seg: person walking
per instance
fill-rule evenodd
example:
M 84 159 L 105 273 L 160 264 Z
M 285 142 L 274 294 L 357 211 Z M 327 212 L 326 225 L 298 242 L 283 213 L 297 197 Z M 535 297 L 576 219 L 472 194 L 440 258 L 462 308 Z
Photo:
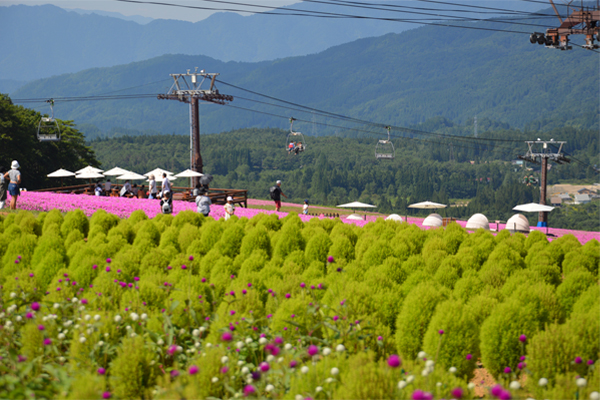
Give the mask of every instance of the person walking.
M 149 194 L 148 198 L 151 199 L 156 199 L 158 194 L 156 182 L 155 177 L 152 173 L 149 177 Z
M 203 188 L 199 188 L 198 190 L 198 194 L 195 199 L 195 200 L 197 207 L 197 212 L 203 214 L 207 218 L 210 212 L 210 206 L 212 203 L 210 198 L 206 195 L 207 191 Z
M 283 192 L 281 189 L 281 180 L 277 180 L 276 185 L 271 188 L 270 191 L 271 198 L 273 199 L 275 203 L 276 211 L 279 212 L 281 207 L 281 195 L 283 195 L 286 199 L 287 197 Z
M 171 185 L 166 173 L 163 173 L 163 177 L 161 194 L 163 197 L 166 193 L 172 200 L 172 192 Z
M 17 202 L 18 197 L 20 194 L 21 174 L 19 170 L 20 166 L 17 160 L 13 160 L 11 164 L 11 170 L 4 174 L 4 179 L 8 179 L 9 182 L 8 187 L 8 191 L 11 196 L 10 205 L 10 210 L 15 210 Z
M 225 214 L 224 218 L 225 220 L 229 220 L 234 214 L 235 210 L 235 208 L 233 204 L 233 198 L 230 196 L 227 197 L 227 202 L 224 207 Z
M 4 178 L 4 168 L 0 166 L 0 209 L 3 209 L 7 198 L 7 191 L 9 182 L 8 180 Z

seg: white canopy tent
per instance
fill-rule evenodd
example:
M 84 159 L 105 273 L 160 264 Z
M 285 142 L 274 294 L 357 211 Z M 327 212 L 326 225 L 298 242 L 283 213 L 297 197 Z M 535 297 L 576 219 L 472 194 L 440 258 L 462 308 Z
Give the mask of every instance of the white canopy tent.
M 120 176 L 125 174 L 131 172 L 131 171 L 118 167 L 116 167 L 104 172 L 105 177 L 106 176 Z

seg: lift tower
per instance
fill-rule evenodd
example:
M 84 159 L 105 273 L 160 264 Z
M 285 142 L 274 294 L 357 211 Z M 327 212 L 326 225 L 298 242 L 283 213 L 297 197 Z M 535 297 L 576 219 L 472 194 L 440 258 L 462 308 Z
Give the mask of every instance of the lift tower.
M 190 104 L 190 169 L 197 172 L 202 173 L 203 169 L 203 164 L 200 150 L 199 100 L 223 105 L 233 100 L 233 96 L 221 94 L 215 87 L 215 81 L 219 73 L 207 73 L 203 70 L 198 72 L 197 66 L 191 74 L 189 69 L 186 74 L 169 74 L 175 80 L 168 93 L 158 95 L 158 99 L 176 100 Z M 198 178 L 192 178 L 192 186 L 196 186 Z M 208 84 L 208 88 L 203 90 L 202 86 L 206 81 Z
M 586 44 L 581 46 L 590 50 L 596 49 L 600 47 L 596 42 L 600 42 L 600 2 L 596 0 L 596 7 L 584 7 L 582 2 L 581 7 L 571 6 L 572 0 L 568 4 L 568 10 L 570 14 L 567 18 L 563 20 L 554 4 L 553 0 L 549 0 L 560 22 L 560 26 L 556 28 L 547 29 L 545 33 L 534 32 L 530 37 L 531 44 L 537 43 L 540 45 L 544 45 L 548 48 L 553 48 L 563 50 L 569 50 L 573 48 L 569 44 L 569 36 L 576 34 L 586 36 Z
M 563 155 L 562 151 L 565 141 L 555 141 L 552 139 L 549 141 L 543 141 L 539 138 L 535 141 L 528 141 L 524 142 L 528 145 L 528 152 L 523 156 L 517 156 L 522 160 L 536 164 L 541 164 L 540 200 L 540 204 L 545 205 L 546 203 L 547 175 L 548 167 L 548 159 L 559 164 L 568 163 L 571 161 Z M 538 226 L 547 226 L 547 212 L 540 212 L 538 219 Z

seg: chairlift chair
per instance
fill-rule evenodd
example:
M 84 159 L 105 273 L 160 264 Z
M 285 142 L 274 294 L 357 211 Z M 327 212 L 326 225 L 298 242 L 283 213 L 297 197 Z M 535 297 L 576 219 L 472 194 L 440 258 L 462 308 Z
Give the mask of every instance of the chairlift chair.
M 390 160 L 394 159 L 395 155 L 395 149 L 393 144 L 390 139 L 390 133 L 391 127 L 386 127 L 388 136 L 387 140 L 378 140 L 375 151 L 375 155 L 376 159 L 386 159 Z
M 58 123 L 54 118 L 53 108 L 54 102 L 53 98 L 45 101 L 50 104 L 52 117 L 42 117 L 38 125 L 37 137 L 40 142 L 49 141 L 60 141 L 60 131 Z
M 294 153 L 298 154 L 306 149 L 306 142 L 304 136 L 301 132 L 293 132 L 293 123 L 296 119 L 292 117 L 290 120 L 290 132 L 287 136 L 286 143 L 286 149 L 290 154 L 294 152 Z

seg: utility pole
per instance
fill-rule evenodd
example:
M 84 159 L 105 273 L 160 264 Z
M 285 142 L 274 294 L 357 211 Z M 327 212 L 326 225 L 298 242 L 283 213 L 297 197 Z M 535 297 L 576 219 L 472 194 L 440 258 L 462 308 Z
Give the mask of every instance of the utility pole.
M 474 119 L 474 137 L 477 138 L 478 136 L 478 131 L 477 116 L 475 116 Z
M 186 74 L 169 74 L 175 80 L 168 93 L 158 95 L 158 99 L 178 100 L 178 101 L 190 104 L 190 169 L 199 173 L 203 173 L 203 164 L 200 149 L 199 100 L 223 105 L 233 100 L 233 96 L 220 94 L 215 87 L 215 81 L 219 73 L 207 73 L 202 69 L 199 73 L 197 66 L 192 74 L 189 69 Z M 192 187 L 197 184 L 199 178 L 192 178 Z M 208 89 L 202 89 L 202 86 L 207 81 L 209 85 Z
M 543 141 L 539 138 L 535 141 L 528 141 L 524 142 L 528 145 L 528 152 L 523 156 L 517 156 L 522 160 L 536 164 L 541 164 L 540 202 L 541 206 L 546 204 L 547 181 L 548 161 L 550 160 L 559 164 L 568 163 L 571 161 L 563 155 L 562 151 L 565 141 L 555 141 L 552 139 L 549 141 Z M 547 212 L 540 212 L 538 219 L 538 226 L 547 226 Z M 553 152 L 555 148 L 557 151 Z

